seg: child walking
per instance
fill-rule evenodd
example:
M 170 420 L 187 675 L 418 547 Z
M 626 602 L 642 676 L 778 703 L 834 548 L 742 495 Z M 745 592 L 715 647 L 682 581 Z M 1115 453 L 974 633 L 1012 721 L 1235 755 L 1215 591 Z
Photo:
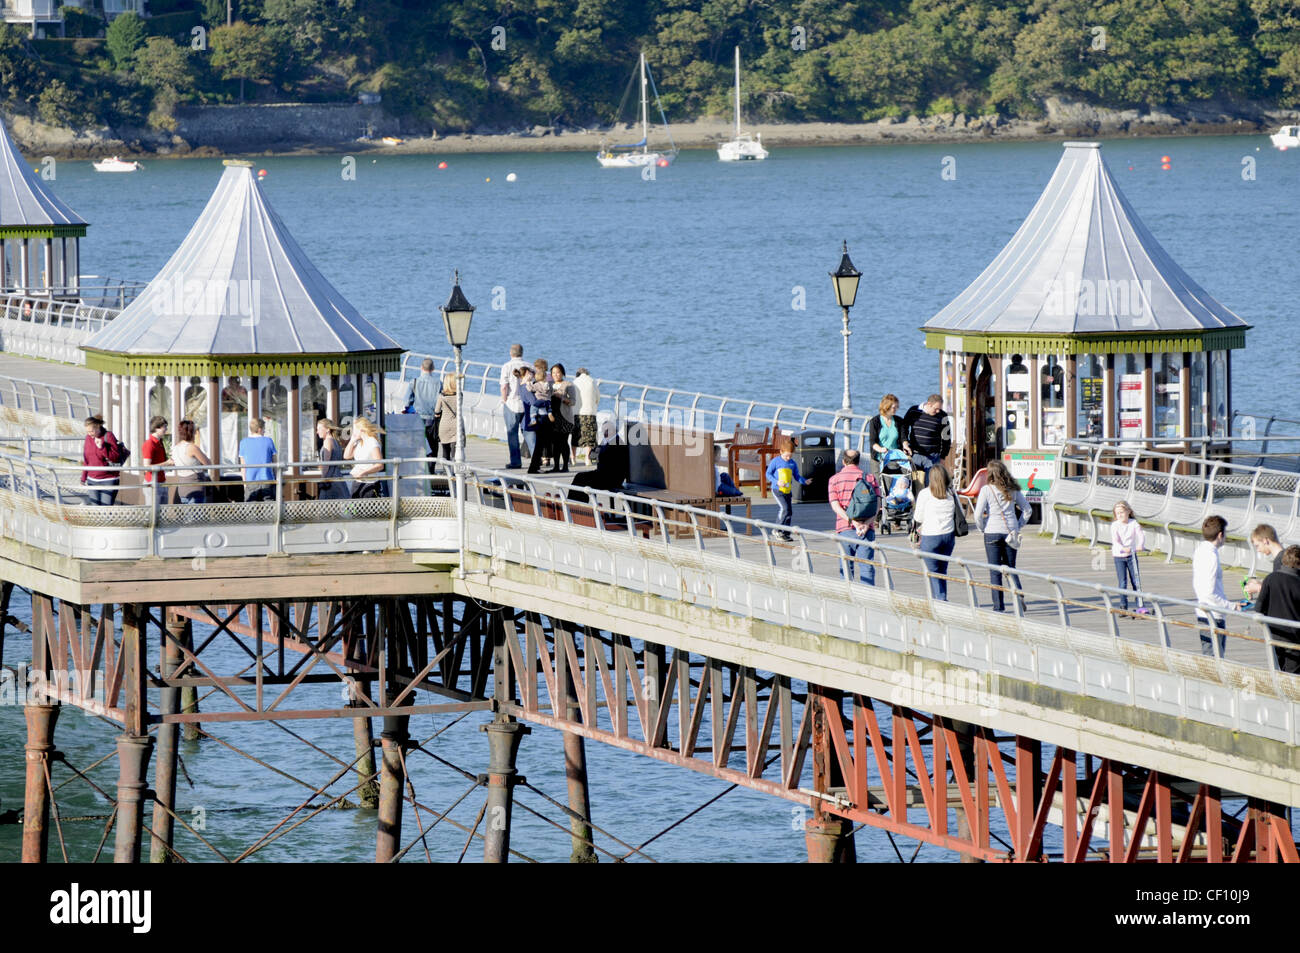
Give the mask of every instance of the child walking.
M 1144 531 L 1134 517 L 1134 512 L 1128 503 L 1121 501 L 1116 503 L 1113 510 L 1114 520 L 1111 527 L 1112 551 L 1119 588 L 1126 591 L 1120 597 L 1122 611 L 1128 611 L 1127 589 L 1131 586 L 1134 591 L 1141 591 L 1141 586 L 1138 562 L 1138 552 L 1146 549 Z M 1140 596 L 1136 598 L 1136 613 L 1144 615 L 1149 613 Z
M 800 474 L 797 462 L 793 459 L 794 443 L 790 436 L 782 436 L 777 443 L 780 453 L 770 461 L 766 473 L 766 479 L 779 508 L 778 523 L 783 526 L 788 527 L 792 525 L 792 499 L 793 487 L 795 483 L 806 485 L 809 481 Z M 789 532 L 778 532 L 778 537 L 789 542 L 792 538 Z

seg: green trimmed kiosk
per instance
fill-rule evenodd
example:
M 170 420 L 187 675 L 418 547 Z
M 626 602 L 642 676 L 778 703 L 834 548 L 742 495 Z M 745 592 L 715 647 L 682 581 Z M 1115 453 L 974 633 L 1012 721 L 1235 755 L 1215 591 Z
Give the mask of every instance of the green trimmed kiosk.
M 226 471 L 238 465 L 237 448 L 252 415 L 263 418 L 282 462 L 315 459 L 315 421 L 327 415 L 346 427 L 359 414 L 383 425 L 384 373 L 399 371 L 402 347 L 370 323 L 317 271 L 268 203 L 248 163 L 229 161 L 219 183 L 193 228 L 144 293 L 83 345 L 87 366 L 100 372 L 101 402 L 107 425 L 136 451 L 144 443 L 150 416 L 164 416 L 174 433 L 178 420 L 193 420 L 203 450 Z
M 1231 418 L 1231 349 L 1244 347 L 1248 324 L 1211 297 L 1178 266 L 1144 226 L 1118 188 L 1102 158 L 1100 143 L 1069 142 L 1046 189 L 1016 234 L 974 282 L 922 327 L 927 347 L 940 351 L 942 397 L 953 424 L 953 465 L 962 484 L 994 458 L 1004 460 L 1032 502 L 1040 502 L 1051 483 L 1057 453 L 1067 439 L 1086 438 L 1181 451 L 1189 444 L 1228 436 Z
M 0 210 L 0 291 L 9 296 L 40 296 L 75 299 L 79 297 L 79 239 L 85 236 L 88 225 L 50 190 L 17 149 L 4 124 L 0 123 Z

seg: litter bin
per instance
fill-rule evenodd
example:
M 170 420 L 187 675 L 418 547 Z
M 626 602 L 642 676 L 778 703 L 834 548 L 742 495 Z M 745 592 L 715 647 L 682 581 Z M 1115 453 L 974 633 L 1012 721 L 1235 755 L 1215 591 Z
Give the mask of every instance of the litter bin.
M 836 456 L 834 435 L 831 431 L 810 429 L 794 434 L 796 460 L 801 474 L 809 481 L 806 485 L 796 485 L 794 489 L 794 503 L 828 502 L 828 482 L 836 471 Z

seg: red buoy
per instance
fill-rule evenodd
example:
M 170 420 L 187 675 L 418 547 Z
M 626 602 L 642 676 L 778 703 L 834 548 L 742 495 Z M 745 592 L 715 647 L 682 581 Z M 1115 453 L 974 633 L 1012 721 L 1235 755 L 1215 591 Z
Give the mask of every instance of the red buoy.
M 446 161 L 439 161 L 437 168 L 441 170 L 445 169 L 449 166 Z
M 669 160 L 661 158 L 657 162 L 657 166 L 665 168 L 669 166 Z

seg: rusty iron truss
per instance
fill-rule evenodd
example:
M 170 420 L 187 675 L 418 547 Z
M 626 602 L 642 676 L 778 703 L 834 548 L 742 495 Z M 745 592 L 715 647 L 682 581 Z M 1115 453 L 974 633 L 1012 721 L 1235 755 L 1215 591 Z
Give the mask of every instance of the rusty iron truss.
M 491 711 L 489 769 L 476 783 L 488 788 L 485 811 L 510 813 L 516 752 L 527 722 L 636 753 L 792 802 L 807 809 L 809 857 L 825 861 L 853 857 L 851 826 L 901 835 L 990 862 L 1296 862 L 1297 850 L 1286 808 L 1131 764 L 1121 764 L 998 731 L 996 711 L 959 721 L 728 662 L 531 613 L 449 596 L 168 605 L 73 605 L 33 592 L 32 667 L 36 687 L 28 699 L 27 792 L 23 860 L 47 858 L 57 704 L 76 706 L 120 724 L 115 860 L 140 859 L 145 801 L 156 805 L 147 840 L 159 855 L 174 854 L 175 734 L 182 726 L 350 717 L 364 733 L 357 760 L 371 753 L 370 719 L 381 718 L 378 810 L 377 861 L 398 860 L 426 836 L 426 819 L 446 817 L 415 800 L 406 767 L 407 755 L 421 747 L 406 734 L 410 714 Z M 575 841 L 591 845 L 584 772 L 570 799 Z M 331 683 L 346 688 L 333 707 L 299 705 L 300 688 Z M 510 856 L 508 825 L 470 834 L 484 840 L 487 860 Z M 199 712 L 181 702 L 181 693 L 203 688 L 222 703 Z M 421 835 L 404 844 L 401 833 L 403 803 L 411 804 Z M 232 643 L 240 650 L 215 660 L 214 646 Z M 145 773 L 157 739 L 152 789 Z

